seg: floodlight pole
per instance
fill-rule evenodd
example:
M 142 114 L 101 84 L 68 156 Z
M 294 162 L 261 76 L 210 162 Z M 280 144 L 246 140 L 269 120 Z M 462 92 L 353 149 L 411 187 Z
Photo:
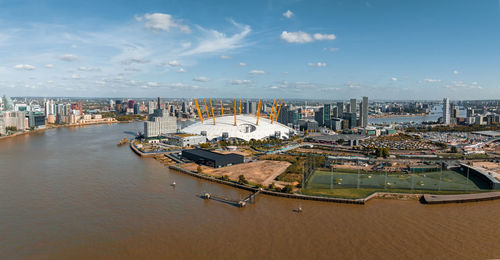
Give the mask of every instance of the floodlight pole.
M 358 174 L 357 178 L 358 176 L 357 181 L 357 189 L 361 188 L 360 187 L 360 174 L 359 163 L 359 159 L 357 159 L 357 166 Z

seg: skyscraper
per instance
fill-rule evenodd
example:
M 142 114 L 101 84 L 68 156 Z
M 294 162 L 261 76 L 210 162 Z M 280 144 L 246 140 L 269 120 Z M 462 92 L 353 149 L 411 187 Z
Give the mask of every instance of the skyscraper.
M 449 100 L 448 98 L 444 98 L 443 101 L 443 124 L 446 125 L 450 125 L 451 121 L 451 117 L 450 108 Z
M 357 108 L 356 104 L 356 100 L 355 98 L 351 98 L 350 101 L 350 105 L 348 113 L 349 112 L 357 114 L 355 113 L 357 113 L 356 109 L 357 111 L 356 107 Z
M 323 111 L 323 120 L 322 125 L 328 125 L 330 124 L 331 116 L 331 105 L 329 104 L 324 104 Z
M 362 102 L 360 114 L 360 126 L 364 128 L 366 128 L 368 125 L 368 97 L 363 97 Z
M 343 117 L 344 107 L 344 103 L 342 102 L 337 102 L 337 113 L 336 117 L 341 118 Z

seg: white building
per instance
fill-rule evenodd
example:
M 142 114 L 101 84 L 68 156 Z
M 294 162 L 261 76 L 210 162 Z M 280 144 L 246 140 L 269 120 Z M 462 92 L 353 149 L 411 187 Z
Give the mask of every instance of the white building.
M 444 98 L 443 101 L 443 124 L 446 125 L 450 125 L 451 123 L 451 116 L 449 100 L 448 98 Z
M 206 136 L 208 140 L 211 140 L 221 138 L 234 138 L 248 141 L 252 139 L 259 140 L 271 137 L 276 138 L 289 138 L 295 132 L 293 129 L 275 121 L 272 123 L 268 118 L 260 117 L 258 126 L 256 123 L 257 119 L 255 115 L 245 115 L 237 115 L 236 126 L 234 124 L 234 115 L 219 117 L 215 117 L 215 125 L 213 122 L 213 118 L 205 119 L 204 122 L 198 122 L 182 129 L 183 132 L 198 135 Z
M 177 135 L 173 135 L 168 137 L 168 144 L 182 147 L 191 146 L 195 146 L 201 143 L 203 143 L 207 142 L 207 138 L 205 136 L 188 134 L 179 134 Z
M 4 128 L 5 127 L 15 127 L 19 130 L 24 131 L 27 126 L 25 123 L 26 116 L 25 112 L 17 111 L 19 112 L 7 112 L 3 113 Z
M 161 136 L 166 136 L 167 134 L 176 133 L 177 131 L 177 118 L 169 116 L 168 111 L 164 109 L 156 109 L 154 114 L 149 117 L 148 121 L 144 122 L 144 137 L 149 138 Z

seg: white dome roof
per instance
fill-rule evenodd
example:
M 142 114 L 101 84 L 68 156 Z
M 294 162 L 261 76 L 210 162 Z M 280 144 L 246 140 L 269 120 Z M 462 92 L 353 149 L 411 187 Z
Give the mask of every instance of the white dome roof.
M 216 138 L 221 137 L 224 132 L 228 133 L 228 138 L 239 138 L 248 141 L 252 139 L 258 140 L 266 138 L 270 136 L 274 136 L 276 131 L 280 131 L 281 137 L 289 138 L 289 134 L 292 129 L 282 124 L 275 122 L 271 123 L 269 119 L 260 117 L 258 126 L 255 124 L 257 119 L 255 115 L 237 115 L 237 125 L 234 127 L 234 115 L 230 115 L 230 116 L 216 117 L 216 125 L 213 124 L 213 119 L 204 119 L 204 123 L 198 122 L 182 129 L 182 132 L 199 135 L 204 131 L 206 131 L 206 135 L 209 140 Z

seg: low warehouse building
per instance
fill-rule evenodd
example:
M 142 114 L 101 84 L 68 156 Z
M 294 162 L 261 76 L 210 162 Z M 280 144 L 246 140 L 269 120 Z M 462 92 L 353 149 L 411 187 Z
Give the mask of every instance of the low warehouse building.
M 193 149 L 187 150 L 182 151 L 182 158 L 190 160 L 198 164 L 201 164 L 216 168 L 238 164 L 243 163 L 244 161 L 244 156 L 237 154 L 232 153 L 230 154 L 222 154 L 203 149 Z

